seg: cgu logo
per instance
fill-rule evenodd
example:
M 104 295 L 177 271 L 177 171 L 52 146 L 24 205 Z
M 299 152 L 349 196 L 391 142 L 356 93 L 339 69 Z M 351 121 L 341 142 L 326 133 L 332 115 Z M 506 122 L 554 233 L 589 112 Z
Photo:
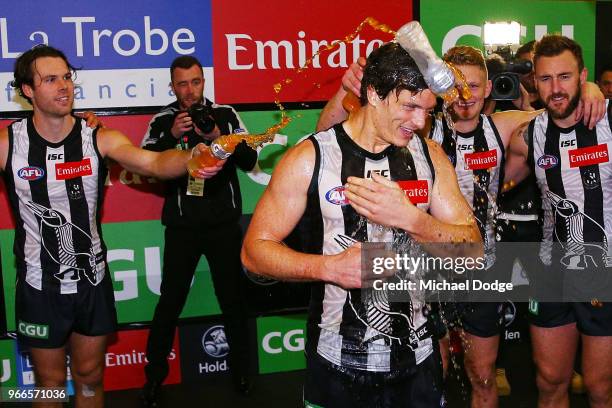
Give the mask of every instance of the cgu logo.
M 45 173 L 43 169 L 38 167 L 32 166 L 27 166 L 29 167 L 24 167 L 18 170 L 17 175 L 22 179 L 28 181 L 32 181 L 40 179 L 44 177 Z
M 271 332 L 265 335 L 262 340 L 262 347 L 267 354 L 279 354 L 283 352 L 283 350 L 294 352 L 303 351 L 305 342 L 304 337 L 304 331 L 301 329 L 296 329 L 288 331 L 283 337 L 282 332 Z M 282 339 L 282 346 L 272 346 L 272 339 Z
M 345 196 L 344 193 L 345 188 L 343 186 L 339 186 L 333 188 L 326 193 L 325 197 L 327 201 L 333 204 L 339 205 L 343 205 L 348 204 L 348 201 Z
M 549 155 L 544 155 L 537 159 L 537 165 L 541 168 L 545 170 L 549 169 L 556 166 L 558 164 L 558 160 L 555 156 Z
M 19 333 L 25 336 L 35 338 L 43 339 L 47 339 L 49 334 L 49 327 L 46 325 L 41 325 L 23 322 L 24 321 L 20 321 L 18 325 L 18 329 Z
M 482 38 L 483 34 L 483 27 L 475 25 L 461 25 L 455 27 L 448 31 L 443 40 L 442 45 L 442 53 L 444 53 L 457 44 L 462 37 L 467 36 L 473 36 Z M 548 31 L 547 25 L 534 25 L 534 36 L 536 40 L 540 40 Z M 561 25 L 561 32 L 562 35 L 573 39 L 574 29 L 574 25 Z M 521 37 L 525 37 L 527 32 L 527 26 L 521 26 Z

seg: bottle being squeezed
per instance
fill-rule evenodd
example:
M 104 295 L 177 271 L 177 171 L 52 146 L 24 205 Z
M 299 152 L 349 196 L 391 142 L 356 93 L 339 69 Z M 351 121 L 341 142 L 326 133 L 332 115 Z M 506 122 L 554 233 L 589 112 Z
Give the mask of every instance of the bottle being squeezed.
M 419 22 L 413 21 L 402 26 L 396 33 L 395 39 L 403 49 L 407 51 L 414 60 L 423 76 L 430 90 L 438 96 L 443 98 L 446 104 L 450 104 L 460 96 L 455 86 L 455 75 L 460 73 L 450 65 L 444 62 L 441 58 L 437 56 L 430 43 Z M 353 93 L 349 91 L 342 101 L 343 107 L 349 112 L 356 110 L 360 107 L 359 98 Z M 462 94 L 466 95 L 466 99 L 470 99 L 466 92 L 470 91 L 466 86 L 462 86 Z
M 211 167 L 218 163 L 219 161 L 227 159 L 234 151 L 237 145 L 248 136 L 241 129 L 240 132 L 228 135 L 223 135 L 213 140 L 206 150 L 201 151 L 199 155 L 193 157 L 188 161 L 187 166 L 190 175 L 194 176 L 197 169 L 201 167 Z

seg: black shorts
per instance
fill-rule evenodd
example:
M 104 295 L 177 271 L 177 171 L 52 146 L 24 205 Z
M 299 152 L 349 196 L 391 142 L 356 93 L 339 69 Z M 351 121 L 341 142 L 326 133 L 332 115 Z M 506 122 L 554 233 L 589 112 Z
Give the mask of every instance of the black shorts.
M 463 311 L 461 315 L 461 325 L 466 332 L 476 336 L 485 338 L 494 336 L 500 334 L 503 322 L 502 308 L 502 304 L 497 302 L 481 302 L 479 303 L 469 303 L 463 304 Z
M 87 336 L 99 336 L 116 332 L 117 320 L 112 282 L 107 272 L 100 285 L 94 286 L 83 285 L 79 288 L 79 292 L 74 294 L 61 294 L 57 292 L 37 290 L 22 280 L 18 281 L 16 287 L 16 306 L 15 311 L 17 333 L 19 342 L 24 345 L 36 348 L 56 348 L 63 347 L 67 342 L 72 331 Z
M 307 356 L 307 363 L 306 378 L 304 388 L 304 407 L 309 408 L 438 408 L 445 406 L 443 389 L 441 360 L 437 346 L 434 346 L 436 351 L 420 364 L 412 374 L 391 380 L 386 377 L 386 373 L 379 373 L 349 369 L 340 369 L 325 360 L 317 354 L 313 356 Z
M 532 325 L 544 328 L 551 328 L 558 327 L 575 322 L 580 333 L 591 336 L 612 336 L 612 303 L 606 303 L 596 306 L 589 303 L 575 303 L 531 302 L 529 309 L 529 320 Z

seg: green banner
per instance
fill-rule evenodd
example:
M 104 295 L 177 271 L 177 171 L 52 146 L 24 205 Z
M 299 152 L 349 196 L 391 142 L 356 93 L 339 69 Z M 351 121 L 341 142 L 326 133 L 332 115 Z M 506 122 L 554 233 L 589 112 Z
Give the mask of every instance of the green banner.
M 258 167 L 255 171 L 248 173 L 238 172 L 243 200 L 243 214 L 252 214 L 256 204 L 270 179 L 273 169 L 287 149 L 303 137 L 314 132 L 320 109 L 312 109 L 310 110 L 297 110 L 287 111 L 287 115 L 292 118 L 288 126 L 281 130 L 272 143 L 263 147 L 259 154 Z M 263 132 L 280 121 L 280 111 L 259 111 L 257 112 L 243 112 L 239 113 L 250 133 L 259 133 Z
M 541 37 L 547 33 L 556 33 L 565 35 L 574 39 L 582 46 L 585 65 L 589 71 L 589 78 L 593 81 L 595 46 L 595 1 L 516 0 L 504 2 L 485 0 L 428 0 L 421 2 L 420 19 L 434 49 L 441 55 L 448 49 L 455 45 L 470 45 L 483 49 L 481 37 L 483 24 L 489 22 L 518 21 L 525 29 L 521 44 Z
M 0 388 L 13 388 L 17 386 L 17 376 L 15 356 L 15 340 L 0 340 Z
M 257 318 L 257 332 L 258 346 L 259 368 L 260 374 L 296 370 L 305 368 L 305 358 L 304 351 L 307 315 L 297 315 Z

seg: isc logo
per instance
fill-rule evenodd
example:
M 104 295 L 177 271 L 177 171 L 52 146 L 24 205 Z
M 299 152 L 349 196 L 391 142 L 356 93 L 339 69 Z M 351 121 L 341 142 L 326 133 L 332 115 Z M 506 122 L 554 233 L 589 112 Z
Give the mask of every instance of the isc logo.
M 537 159 L 537 165 L 541 168 L 546 170 L 556 166 L 558 164 L 558 160 L 555 156 L 549 155 L 544 155 Z
M 51 160 L 54 161 L 58 160 L 62 160 L 64 155 L 62 154 L 64 153 L 49 153 L 47 157 L 47 160 Z
M 17 175 L 22 179 L 28 181 L 32 181 L 37 180 L 44 177 L 45 173 L 43 169 L 38 167 L 32 166 L 27 166 L 29 167 L 24 167 L 18 170 Z
M 569 147 L 576 146 L 576 140 L 574 139 L 570 140 L 565 140 L 561 141 L 560 146 L 561 147 Z

